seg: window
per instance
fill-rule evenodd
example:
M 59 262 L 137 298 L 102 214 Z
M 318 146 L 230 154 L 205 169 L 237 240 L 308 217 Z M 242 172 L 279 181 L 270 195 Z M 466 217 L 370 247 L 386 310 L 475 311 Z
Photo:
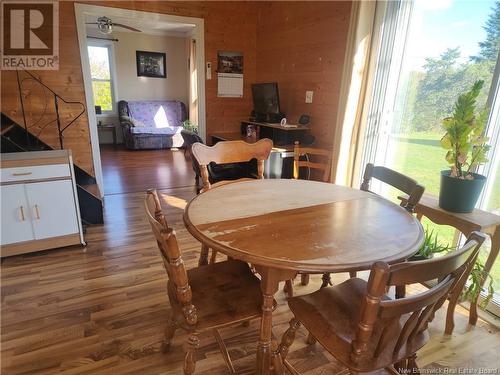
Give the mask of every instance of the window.
M 107 45 L 89 45 L 88 49 L 92 86 L 94 102 L 94 106 L 100 106 L 103 113 L 113 113 L 115 105 L 112 77 L 111 64 L 111 46 Z
M 444 150 L 440 145 L 440 140 L 444 132 L 440 121 L 452 113 L 454 103 L 459 94 L 469 89 L 476 80 L 484 80 L 483 89 L 477 101 L 478 109 L 490 103 L 491 113 L 487 129 L 491 147 L 488 163 L 478 171 L 487 176 L 487 183 L 477 207 L 496 213 L 500 213 L 500 141 L 500 98 L 498 76 L 500 65 L 498 58 L 498 18 L 500 14 L 500 2 L 493 0 L 477 2 L 460 2 L 454 1 L 432 2 L 415 0 L 408 15 L 408 22 L 397 21 L 390 11 L 397 6 L 397 2 L 390 2 L 386 11 L 384 35 L 381 41 L 371 103 L 368 114 L 361 166 L 369 162 L 389 167 L 414 178 L 426 187 L 426 193 L 437 196 L 439 192 L 440 171 L 448 168 Z M 451 244 L 457 241 L 456 231 L 451 227 L 435 225 L 424 218 L 423 225 L 437 232 L 441 242 Z M 496 261 L 490 273 L 493 278 L 496 291 L 494 302 L 500 304 L 500 262 Z M 380 186 L 379 193 L 395 198 L 396 192 Z M 404 9 L 411 3 L 402 1 L 398 13 L 402 19 Z M 484 246 L 479 259 L 484 263 L 487 253 L 488 246 Z M 408 31 L 402 27 L 409 24 Z

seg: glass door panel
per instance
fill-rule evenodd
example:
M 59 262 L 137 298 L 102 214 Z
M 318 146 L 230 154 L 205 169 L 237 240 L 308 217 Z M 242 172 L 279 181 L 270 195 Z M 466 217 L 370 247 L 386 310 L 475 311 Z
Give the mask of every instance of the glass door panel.
M 426 187 L 426 194 L 439 195 L 440 171 L 449 168 L 445 158 L 446 151 L 440 146 L 440 140 L 444 133 L 441 124 L 442 119 L 451 115 L 457 97 L 469 89 L 476 80 L 484 80 L 484 85 L 476 105 L 480 109 L 489 104 L 492 110 L 488 126 L 488 134 L 491 139 L 490 162 L 478 171 L 488 176 L 488 182 L 478 207 L 500 214 L 500 182 L 499 162 L 500 148 L 498 76 L 495 72 L 498 56 L 500 27 L 497 21 L 500 17 L 500 2 L 492 0 L 478 1 L 445 1 L 435 2 L 415 0 L 411 13 L 408 32 L 402 46 L 394 48 L 391 61 L 399 60 L 400 64 L 391 64 L 388 82 L 375 87 L 383 86 L 384 104 L 376 120 L 368 117 L 363 163 L 370 162 L 392 168 L 413 178 Z M 425 219 L 422 224 L 440 235 L 439 239 L 442 244 L 456 244 L 457 238 L 454 228 L 436 225 Z M 387 187 L 374 184 L 378 192 L 392 199 L 397 200 L 397 192 Z M 496 289 L 500 291 L 500 268 L 497 261 L 492 271 Z M 372 95 L 376 101 L 380 94 L 374 91 Z M 388 59 L 385 55 L 383 60 L 379 58 L 379 65 Z M 482 251 L 481 260 L 486 258 L 486 251 Z

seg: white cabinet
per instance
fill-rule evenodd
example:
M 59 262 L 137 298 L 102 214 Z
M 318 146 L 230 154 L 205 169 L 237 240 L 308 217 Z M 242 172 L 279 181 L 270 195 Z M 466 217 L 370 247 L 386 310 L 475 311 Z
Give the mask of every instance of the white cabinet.
M 33 229 L 28 206 L 24 185 L 20 184 L 15 185 L 2 186 L 0 191 L 1 197 L 1 244 L 4 245 L 24 241 L 34 240 Z
M 33 152 L 2 154 L 0 190 L 1 200 L 1 235 L 0 240 L 1 246 L 0 257 L 77 244 L 85 244 L 83 236 L 71 155 L 70 151 L 64 150 L 53 151 Z
M 78 224 L 75 212 L 72 183 L 71 180 L 63 180 L 59 181 L 52 181 L 27 184 L 25 186 L 26 193 L 30 209 L 33 226 L 33 230 L 35 239 L 41 239 L 72 234 L 78 232 Z

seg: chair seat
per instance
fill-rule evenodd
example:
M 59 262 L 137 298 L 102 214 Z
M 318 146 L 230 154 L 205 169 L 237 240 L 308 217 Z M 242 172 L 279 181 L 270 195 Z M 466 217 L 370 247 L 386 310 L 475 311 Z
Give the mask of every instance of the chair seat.
M 417 334 L 410 347 L 405 345 L 395 355 L 393 351 L 400 332 L 410 314 L 403 315 L 400 320 L 388 319 L 378 319 L 375 324 L 373 334 L 370 340 L 366 357 L 362 357 L 356 364 L 351 361 L 351 344 L 354 339 L 361 312 L 361 306 L 366 294 L 367 283 L 363 280 L 358 278 L 352 278 L 340 284 L 332 287 L 325 287 L 311 294 L 291 298 L 288 302 L 290 308 L 296 317 L 315 338 L 335 357 L 346 366 L 360 372 L 367 372 L 386 367 L 407 357 L 423 346 L 429 339 L 427 332 Z M 375 350 L 381 338 L 381 334 L 386 326 L 389 330 L 384 339 L 381 352 L 374 356 Z
M 252 272 L 246 263 L 235 260 L 229 260 L 203 266 L 188 270 L 187 272 L 193 296 L 192 300 L 197 310 L 198 321 L 197 330 L 216 328 L 261 316 L 262 296 L 260 286 L 260 281 Z M 169 288 L 173 287 L 169 280 Z

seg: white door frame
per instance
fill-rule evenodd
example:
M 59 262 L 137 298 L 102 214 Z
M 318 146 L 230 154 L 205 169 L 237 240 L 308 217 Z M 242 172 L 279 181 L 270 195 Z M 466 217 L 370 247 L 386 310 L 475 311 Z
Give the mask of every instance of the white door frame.
M 197 79 L 198 91 L 198 121 L 199 133 L 202 139 L 206 140 L 205 107 L 205 69 L 203 69 L 205 64 L 204 35 L 204 19 L 200 18 L 179 16 L 116 8 L 75 3 L 75 14 L 83 77 L 88 119 L 93 161 L 96 180 L 102 196 L 104 192 L 102 169 L 98 136 L 97 122 L 97 118 L 93 109 L 94 105 L 87 47 L 87 36 L 85 24 L 85 15 L 103 16 L 111 11 L 121 17 L 126 17 L 142 19 L 147 19 L 149 23 L 157 21 L 185 23 L 195 24 L 195 28 L 190 36 L 196 40 L 196 57 L 198 69 Z

